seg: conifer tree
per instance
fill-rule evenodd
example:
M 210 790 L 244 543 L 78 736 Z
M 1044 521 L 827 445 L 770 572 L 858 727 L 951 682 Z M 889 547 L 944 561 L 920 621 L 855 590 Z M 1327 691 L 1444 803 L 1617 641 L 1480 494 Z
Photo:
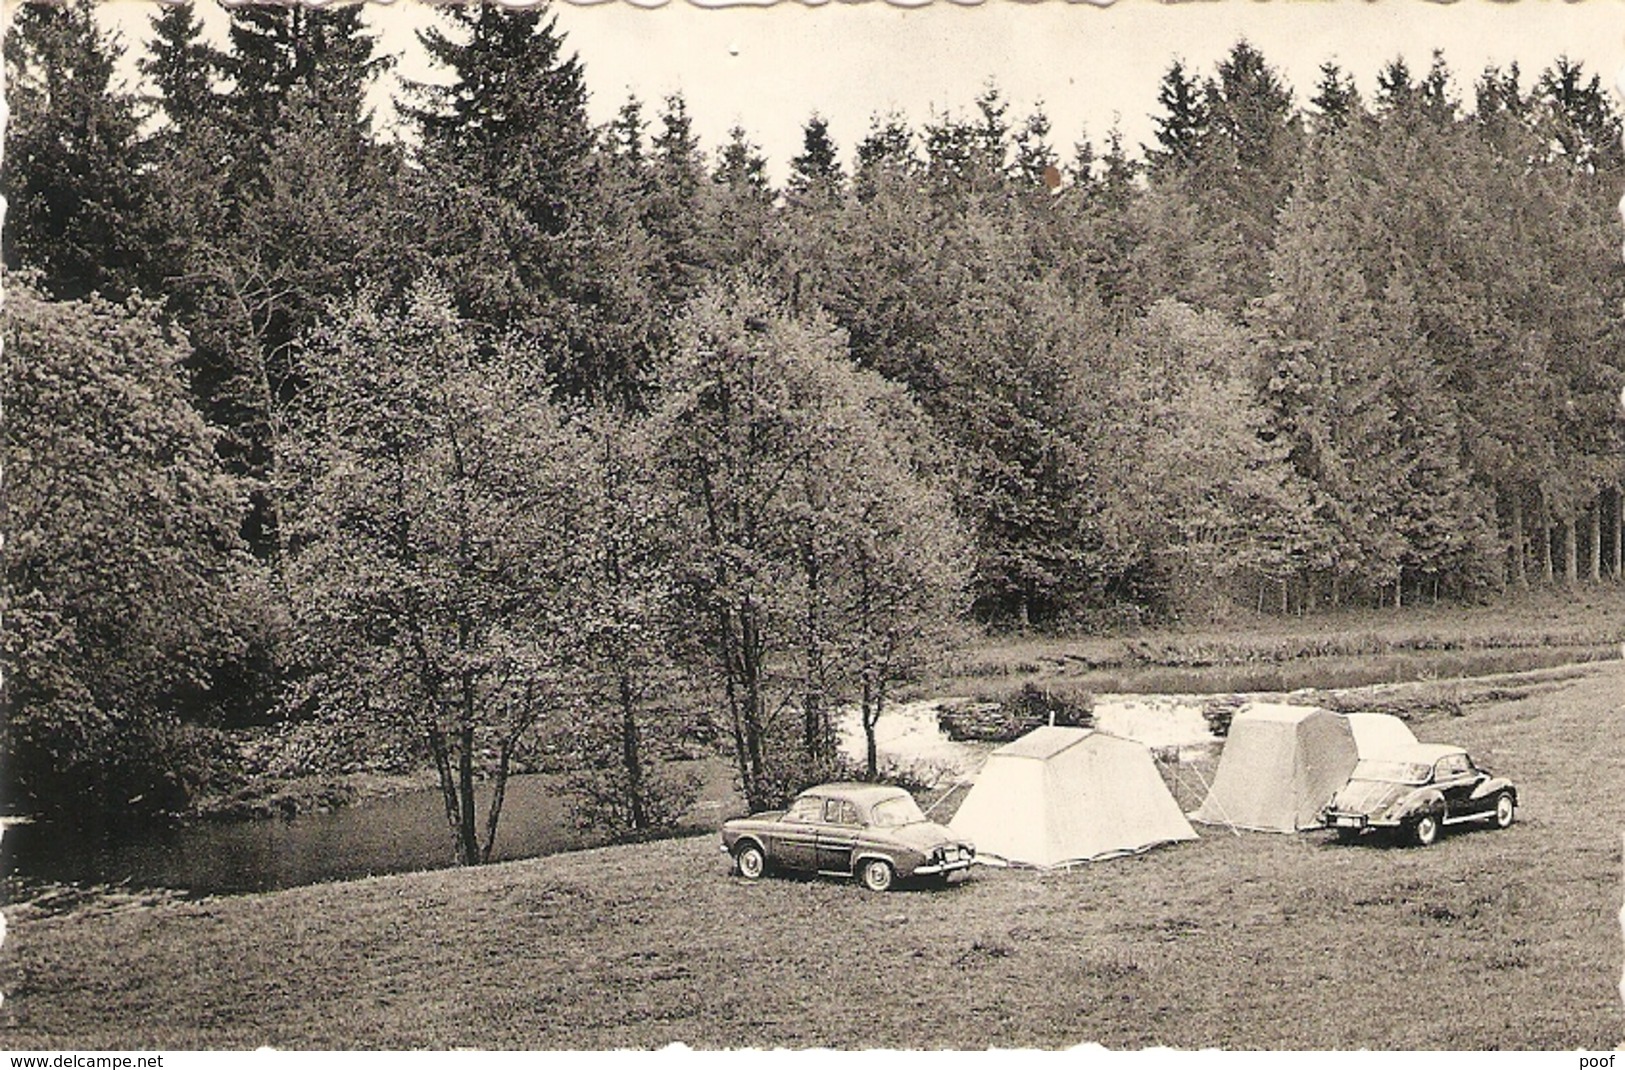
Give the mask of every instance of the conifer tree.
M 145 167 L 150 148 L 141 135 L 142 113 L 137 100 L 113 81 L 121 40 L 99 28 L 92 0 L 20 6 L 5 37 L 4 54 L 10 110 L 0 188 L 9 203 L 4 227 L 4 263 L 10 268 L 28 267 L 40 271 L 42 284 L 53 297 L 75 300 L 95 292 L 119 300 L 143 283 L 146 219 L 151 193 Z

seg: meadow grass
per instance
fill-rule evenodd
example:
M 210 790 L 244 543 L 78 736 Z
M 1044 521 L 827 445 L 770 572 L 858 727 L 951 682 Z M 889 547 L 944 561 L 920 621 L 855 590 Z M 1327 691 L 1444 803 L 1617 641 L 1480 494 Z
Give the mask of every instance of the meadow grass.
M 1483 605 L 1349 610 L 1299 617 L 1251 616 L 1217 625 L 1142 631 L 1131 634 L 1060 637 L 1016 634 L 980 638 L 949 652 L 934 671 L 908 689 L 917 695 L 955 694 L 999 698 L 1030 682 L 1046 688 L 1067 686 L 1096 693 L 1174 693 L 1283 692 L 1309 688 L 1326 689 L 1522 672 L 1580 662 L 1620 658 L 1625 636 L 1625 584 L 1603 583 L 1572 592 L 1537 591 Z
M 40 915 L 13 908 L 0 960 L 0 1046 L 8 1048 L 654 1048 L 678 1041 L 697 1047 L 1057 1048 L 1092 1041 L 1116 1048 L 1604 1049 L 1625 1038 L 1620 1002 L 1621 833 L 1625 820 L 1625 663 L 1588 666 L 1510 699 L 1468 704 L 1460 716 L 1422 712 L 1412 723 L 1420 738 L 1456 741 L 1521 784 L 1524 806 L 1510 831 L 1452 832 L 1430 849 L 1336 844 L 1328 834 L 1271 835 L 1202 828 L 1201 840 L 1055 874 L 980 868 L 950 889 L 869 894 L 848 881 L 732 878 L 714 835 L 578 852 L 469 870 L 410 874 L 255 895 Z

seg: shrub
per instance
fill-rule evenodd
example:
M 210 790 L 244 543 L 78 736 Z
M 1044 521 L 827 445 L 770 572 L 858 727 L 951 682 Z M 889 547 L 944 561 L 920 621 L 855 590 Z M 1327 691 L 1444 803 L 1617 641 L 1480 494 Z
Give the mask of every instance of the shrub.
M 1223 738 L 1228 735 L 1228 730 L 1236 713 L 1247 701 L 1244 696 L 1236 694 L 1211 697 L 1203 703 L 1201 713 L 1212 734 L 1217 737 Z
M 641 826 L 634 818 L 634 794 L 627 770 L 622 765 L 610 765 L 600 768 L 584 768 L 569 776 L 566 789 L 570 796 L 569 812 L 572 823 L 579 831 L 603 833 L 616 840 L 636 839 L 674 828 L 692 806 L 701 788 L 701 777 L 692 770 L 682 770 L 669 765 L 644 767 L 637 797 L 642 810 Z

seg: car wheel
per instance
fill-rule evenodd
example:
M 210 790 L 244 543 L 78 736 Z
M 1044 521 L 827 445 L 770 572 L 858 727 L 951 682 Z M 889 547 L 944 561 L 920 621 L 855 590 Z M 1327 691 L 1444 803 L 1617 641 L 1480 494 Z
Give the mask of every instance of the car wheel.
M 735 856 L 735 872 L 746 880 L 756 880 L 762 877 L 766 868 L 766 860 L 762 849 L 754 843 L 746 843 L 737 849 Z
M 870 859 L 863 863 L 861 870 L 861 880 L 866 888 L 875 892 L 884 892 L 890 889 L 894 881 L 895 873 L 890 863 L 881 859 Z
M 1438 838 L 1441 828 L 1441 823 L 1439 817 L 1433 814 L 1424 814 L 1415 820 L 1411 829 L 1413 839 L 1416 844 L 1423 847 L 1431 846 Z
M 1494 823 L 1497 828 L 1504 829 L 1512 825 L 1515 819 L 1515 801 L 1510 792 L 1503 792 L 1497 797 L 1494 815 Z

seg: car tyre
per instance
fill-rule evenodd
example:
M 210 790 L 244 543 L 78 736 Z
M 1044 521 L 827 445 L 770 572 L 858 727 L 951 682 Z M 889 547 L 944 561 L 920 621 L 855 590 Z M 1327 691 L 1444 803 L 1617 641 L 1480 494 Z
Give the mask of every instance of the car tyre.
M 1435 814 L 1430 813 L 1419 816 L 1412 824 L 1411 829 L 1412 839 L 1417 846 L 1427 847 L 1437 842 L 1442 826 L 1439 816 Z
M 1493 817 L 1495 828 L 1504 829 L 1514 824 L 1516 807 L 1515 800 L 1510 792 L 1503 792 L 1497 798 Z
M 861 865 L 860 878 L 865 887 L 872 892 L 885 892 L 891 888 L 895 879 L 895 871 L 890 863 L 882 859 L 868 859 Z
M 761 847 L 754 843 L 745 843 L 736 850 L 734 858 L 736 873 L 746 880 L 753 881 L 760 879 L 766 871 L 766 859 Z

